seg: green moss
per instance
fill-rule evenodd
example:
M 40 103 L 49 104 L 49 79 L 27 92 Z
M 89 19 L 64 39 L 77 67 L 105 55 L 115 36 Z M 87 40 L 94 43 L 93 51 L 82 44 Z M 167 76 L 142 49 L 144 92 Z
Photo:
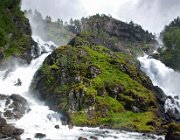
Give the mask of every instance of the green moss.
M 103 97 L 99 96 L 97 96 L 96 99 L 97 104 L 98 108 L 101 107 L 105 108 L 109 110 L 108 113 L 110 116 L 111 114 L 112 113 L 116 112 L 120 112 L 124 111 L 124 108 L 122 104 L 115 99 L 108 96 Z
M 89 95 L 95 95 L 96 97 L 97 93 L 97 90 L 93 87 L 88 87 L 85 91 L 86 94 Z
M 101 46 L 95 46 L 97 47 L 96 50 L 93 50 L 88 47 L 85 47 L 85 48 L 90 59 L 91 64 L 95 65 L 95 66 L 99 67 L 102 72 L 99 76 L 91 80 L 95 88 L 103 87 L 105 84 L 108 85 L 110 84 L 113 85 L 120 83 L 124 85 L 127 92 L 128 91 L 130 90 L 133 91 L 134 95 L 136 95 L 143 98 L 144 100 L 148 102 L 150 100 L 155 101 L 155 98 L 152 92 L 151 92 L 142 86 L 141 84 L 134 80 L 127 74 L 117 68 L 116 65 L 113 65 L 110 63 L 112 59 L 110 55 L 109 54 L 104 52 L 104 48 L 106 50 L 108 50 Z M 118 57 L 113 61 L 115 61 L 120 64 L 123 63 L 123 64 L 126 63 L 127 55 L 122 55 L 120 54 L 114 57 Z M 133 73 L 135 73 L 137 71 L 133 65 L 132 64 L 129 68 L 129 70 Z
M 71 116 L 71 120 L 73 123 L 73 124 L 77 125 L 75 124 L 82 125 L 87 125 L 88 123 L 88 118 L 86 114 L 82 112 L 77 112 L 79 113 L 73 113 Z
M 144 132 L 149 132 L 154 131 L 154 127 L 150 125 L 147 125 L 148 122 L 155 121 L 157 122 L 157 125 L 159 125 L 158 122 L 159 122 L 156 117 L 154 113 L 152 112 L 138 113 L 128 112 L 124 112 L 122 113 L 116 113 L 112 115 L 111 121 L 113 125 L 113 128 L 120 128 L 122 127 L 136 130 Z
M 15 0 L 13 1 L 7 0 L 0 2 L 0 49 L 3 54 L 4 54 L 5 58 L 7 58 L 11 56 L 22 56 L 30 49 L 31 45 L 31 35 L 30 26 L 28 21 L 25 17 L 23 12 L 20 9 L 20 0 Z

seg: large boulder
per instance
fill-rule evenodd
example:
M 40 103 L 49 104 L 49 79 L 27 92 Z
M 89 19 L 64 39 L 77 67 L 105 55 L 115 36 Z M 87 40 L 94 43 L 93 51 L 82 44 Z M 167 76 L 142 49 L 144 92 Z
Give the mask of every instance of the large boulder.
M 2 112 L 5 117 L 9 119 L 18 119 L 22 117 L 29 109 L 28 103 L 26 99 L 21 96 L 17 94 L 13 94 L 10 96 L 0 94 L 0 101 L 3 102 L 4 102 L 4 111 Z
M 21 129 L 16 128 L 13 126 L 9 124 L 8 125 L 5 119 L 0 117 L 0 139 L 11 138 L 11 139 L 15 139 L 19 138 L 19 137 L 24 131 L 25 130 Z

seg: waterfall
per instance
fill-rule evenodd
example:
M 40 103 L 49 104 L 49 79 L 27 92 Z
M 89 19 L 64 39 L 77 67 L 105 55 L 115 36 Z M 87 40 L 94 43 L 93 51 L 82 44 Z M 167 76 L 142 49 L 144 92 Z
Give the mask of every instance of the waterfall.
M 172 69 L 165 66 L 161 61 L 151 58 L 147 55 L 143 56 L 145 57 L 139 57 L 138 59 L 141 63 L 141 68 L 150 78 L 155 86 L 159 86 L 165 93 L 168 97 L 167 98 L 164 106 L 165 108 L 165 112 L 175 119 L 180 119 L 180 85 L 179 87 L 180 79 L 180 73 L 176 72 Z

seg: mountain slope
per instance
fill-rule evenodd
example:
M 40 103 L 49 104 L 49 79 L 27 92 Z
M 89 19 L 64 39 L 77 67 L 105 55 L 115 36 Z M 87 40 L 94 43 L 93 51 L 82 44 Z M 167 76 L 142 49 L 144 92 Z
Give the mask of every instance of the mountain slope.
M 1 62 L 7 58 L 8 58 L 13 56 L 22 58 L 30 62 L 31 58 L 31 46 L 37 44 L 32 40 L 31 36 L 31 32 L 30 25 L 28 19 L 25 18 L 24 14 L 20 9 L 20 0 L 1 0 L 0 3 L 0 62 Z

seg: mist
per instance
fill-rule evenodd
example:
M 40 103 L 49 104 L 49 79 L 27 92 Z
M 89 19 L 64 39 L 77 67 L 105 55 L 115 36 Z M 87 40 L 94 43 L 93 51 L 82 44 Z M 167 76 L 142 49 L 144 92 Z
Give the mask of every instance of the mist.
M 107 1 L 101 0 L 90 0 L 92 1 L 86 0 L 73 0 L 69 1 L 63 0 L 35 0 L 37 1 L 29 0 L 23 0 L 22 3 L 22 8 L 23 10 L 28 9 L 37 9 L 44 16 L 48 15 L 52 17 L 52 19 L 57 20 L 57 18 L 60 18 L 68 22 L 70 18 L 76 19 L 80 19 L 82 17 L 86 17 L 90 15 L 93 15 L 97 13 L 102 14 L 109 14 L 114 17 L 118 19 L 123 21 L 128 22 L 132 20 L 137 23 L 141 25 L 143 28 L 148 30 L 153 33 L 158 33 L 162 31 L 165 25 L 166 25 L 171 21 L 178 16 L 180 16 L 180 1 L 178 0 L 123 0 L 105 0 Z

